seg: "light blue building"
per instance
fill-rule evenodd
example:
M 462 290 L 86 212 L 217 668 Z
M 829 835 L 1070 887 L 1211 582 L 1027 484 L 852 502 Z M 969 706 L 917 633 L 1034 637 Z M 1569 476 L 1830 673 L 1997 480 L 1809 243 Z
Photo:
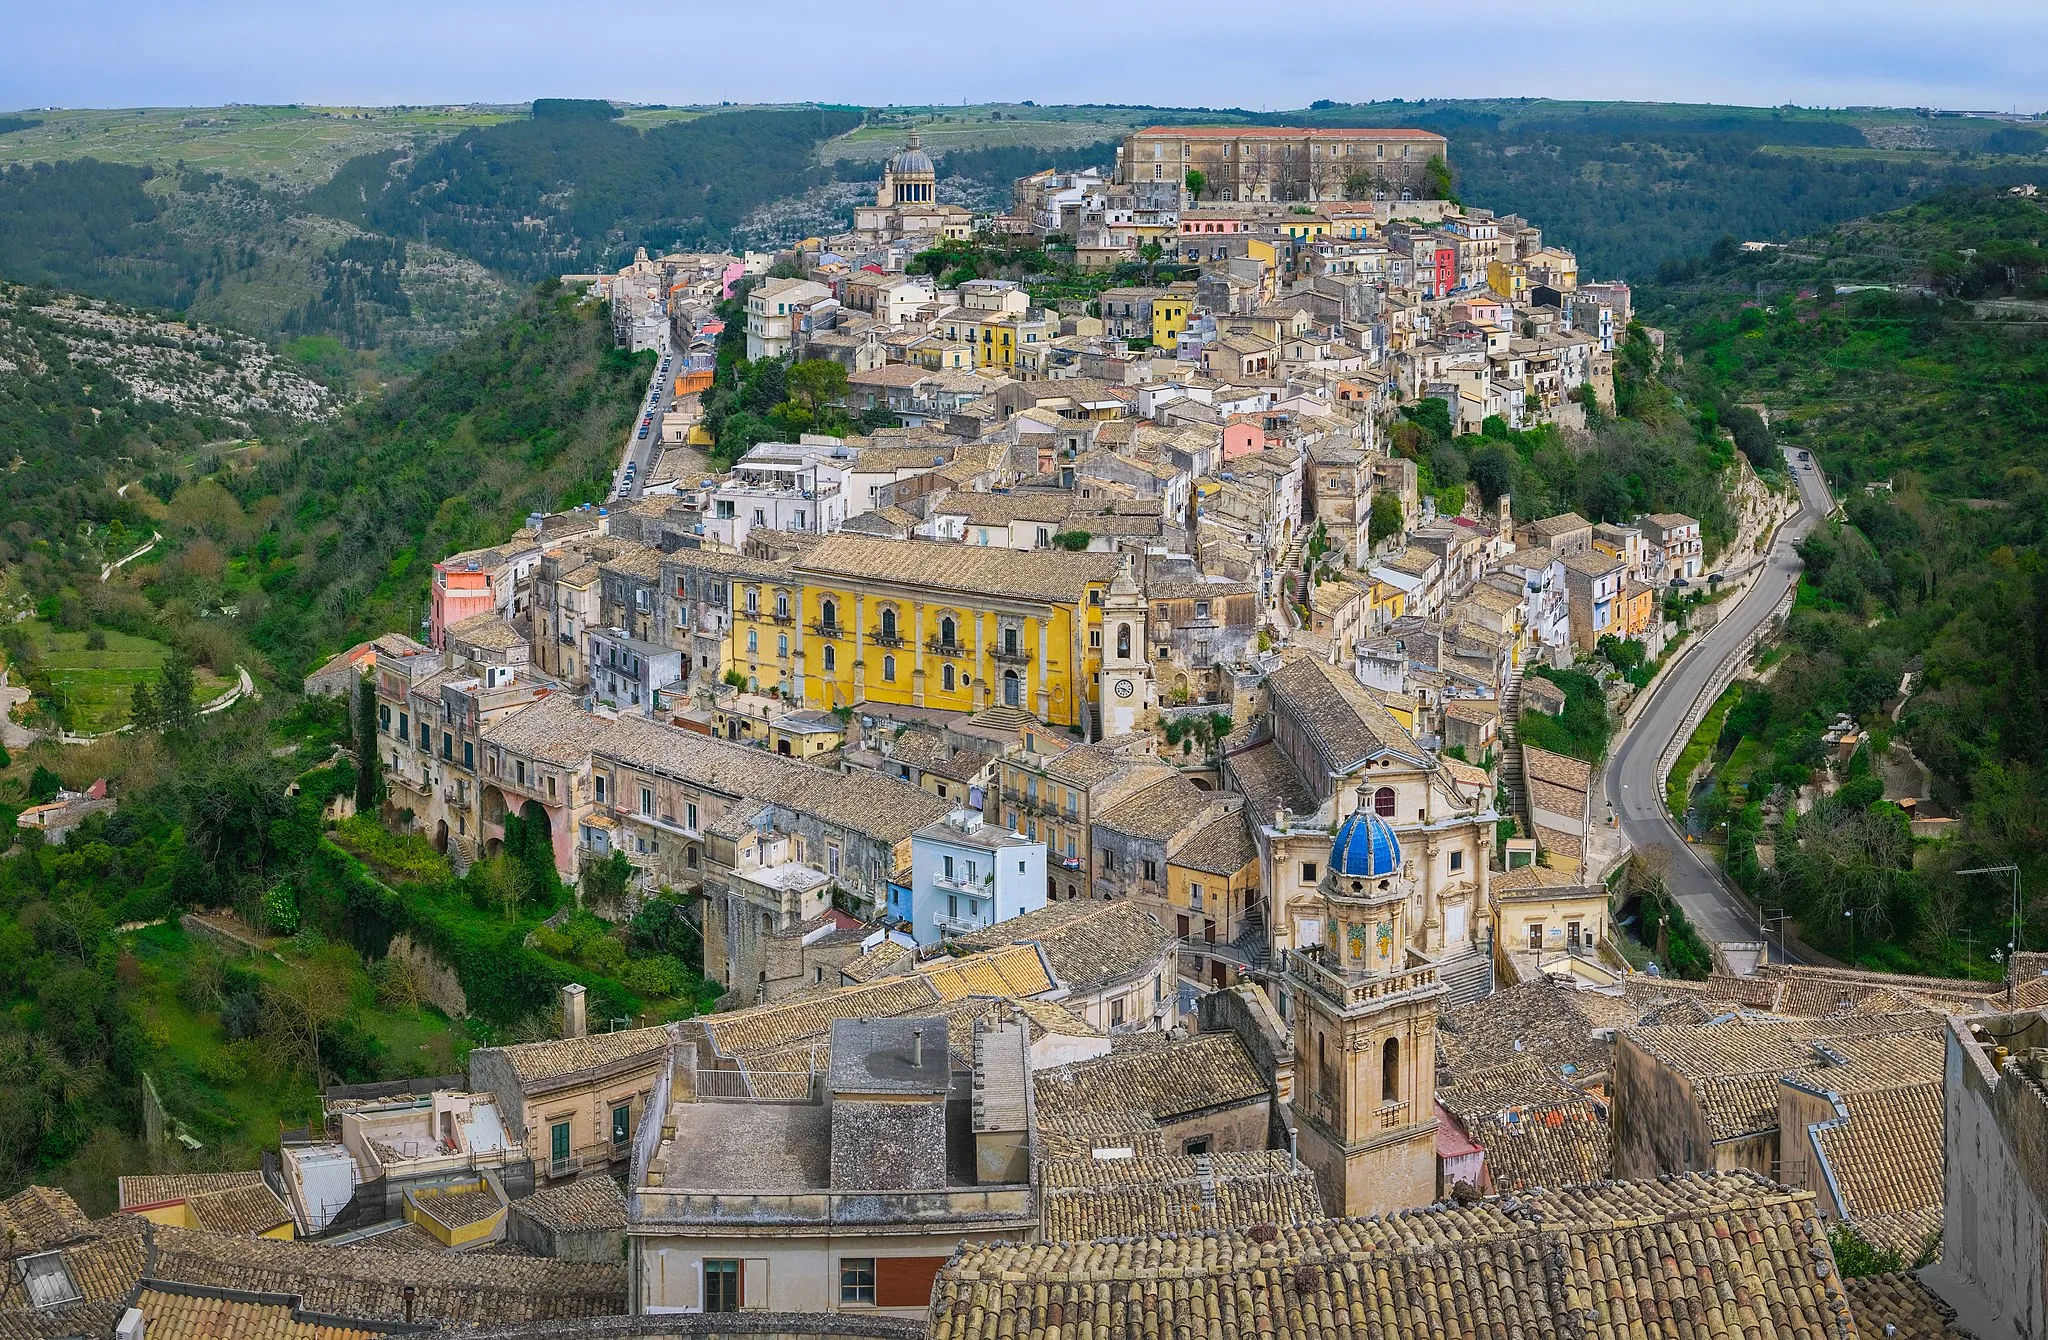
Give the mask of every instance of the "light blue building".
M 981 812 L 963 807 L 912 834 L 911 933 L 920 945 L 934 944 L 950 936 L 968 933 L 1046 906 L 1046 845 L 984 822 Z

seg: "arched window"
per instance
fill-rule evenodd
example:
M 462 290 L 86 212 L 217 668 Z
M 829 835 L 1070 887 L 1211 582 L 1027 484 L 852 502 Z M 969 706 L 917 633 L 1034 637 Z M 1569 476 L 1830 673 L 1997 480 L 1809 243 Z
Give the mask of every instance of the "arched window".
M 750 654 L 757 652 L 758 648 L 757 630 L 749 629 L 747 636 L 747 649 Z
M 778 591 L 776 595 L 776 607 L 775 612 L 778 617 L 788 617 L 788 598 L 787 593 Z
M 884 655 L 883 660 L 883 680 L 893 682 L 896 677 L 896 663 L 893 655 Z
M 836 661 L 834 648 L 827 644 L 823 649 L 823 669 L 829 673 L 836 671 Z
M 942 680 L 943 688 L 947 691 L 953 691 L 956 686 L 956 674 L 954 666 L 946 663 L 942 671 Z
M 1116 641 L 1116 654 L 1121 659 L 1128 659 L 1131 653 L 1131 633 L 1129 624 L 1119 624 Z
M 745 595 L 745 601 L 747 612 L 753 614 L 758 612 L 759 604 L 759 591 L 755 588 L 747 588 Z
M 941 645 L 950 647 L 957 645 L 957 623 L 951 616 L 947 616 L 942 619 L 940 626 L 940 639 Z M 949 666 L 947 673 L 948 682 L 947 687 L 951 687 L 951 670 Z
M 1382 1061 L 1382 1097 L 1384 1102 L 1392 1103 L 1399 1100 L 1399 1044 L 1397 1039 L 1390 1038 L 1384 1043 Z
M 837 627 L 837 606 L 834 600 L 827 598 L 821 602 L 821 614 L 820 623 L 827 628 Z
M 885 638 L 894 639 L 897 635 L 897 622 L 895 612 L 891 609 L 884 609 L 881 614 L 881 633 Z
M 1376 790 L 1373 800 L 1374 810 L 1377 815 L 1384 818 L 1390 818 L 1395 814 L 1396 802 L 1395 791 L 1390 787 L 1381 787 Z

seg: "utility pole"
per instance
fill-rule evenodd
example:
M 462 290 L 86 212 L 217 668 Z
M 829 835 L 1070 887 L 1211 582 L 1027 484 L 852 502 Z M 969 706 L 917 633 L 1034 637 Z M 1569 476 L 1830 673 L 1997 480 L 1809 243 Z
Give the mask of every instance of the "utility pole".
M 2012 886 L 2011 937 L 2006 948 L 2005 962 L 2006 968 L 2007 1004 L 2011 1006 L 2014 998 L 2016 970 L 2016 957 L 2023 939 L 2022 874 L 2017 864 L 2008 863 L 1994 866 L 1973 868 L 1957 871 L 1958 875 L 1995 874 L 2010 874 Z

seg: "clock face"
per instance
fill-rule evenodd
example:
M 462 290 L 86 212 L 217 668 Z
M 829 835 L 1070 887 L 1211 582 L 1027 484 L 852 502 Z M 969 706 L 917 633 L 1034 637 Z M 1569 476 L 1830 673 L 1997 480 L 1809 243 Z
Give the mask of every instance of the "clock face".
M 1121 698 L 1128 699 L 1133 696 L 1134 688 L 1132 681 L 1122 678 L 1115 683 L 1115 692 Z

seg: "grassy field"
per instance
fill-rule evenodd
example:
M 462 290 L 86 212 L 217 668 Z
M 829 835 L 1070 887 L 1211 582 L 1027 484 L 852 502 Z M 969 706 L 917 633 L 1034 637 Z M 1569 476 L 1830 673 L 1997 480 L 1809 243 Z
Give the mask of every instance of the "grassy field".
M 100 630 L 106 641 L 104 650 L 87 650 L 88 633 L 58 631 L 38 619 L 25 624 L 41 654 L 54 686 L 62 692 L 70 705 L 66 726 L 76 733 L 91 734 L 112 730 L 127 722 L 134 686 L 154 679 L 169 650 L 161 643 L 111 630 Z M 196 674 L 198 698 L 203 702 L 223 692 L 231 682 L 201 670 Z
M 101 109 L 34 111 L 15 114 L 42 124 L 0 136 L 0 165 L 85 157 L 171 169 L 182 161 L 188 168 L 219 172 L 283 190 L 302 191 L 328 180 L 342 163 L 357 155 L 391 149 L 421 139 L 436 139 L 465 129 L 524 117 L 525 107 L 467 106 L 404 108 L 351 108 L 230 106 L 210 108 Z
M 1135 127 L 1158 121 L 1161 113 L 1096 107 L 1026 107 L 1016 103 L 942 108 L 895 107 L 872 113 L 868 123 L 821 146 L 824 161 L 867 161 L 885 158 L 901 147 L 908 130 L 914 125 L 920 132 L 925 149 L 935 156 L 951 151 L 1016 146 L 1049 149 L 1076 146 L 1119 137 Z

